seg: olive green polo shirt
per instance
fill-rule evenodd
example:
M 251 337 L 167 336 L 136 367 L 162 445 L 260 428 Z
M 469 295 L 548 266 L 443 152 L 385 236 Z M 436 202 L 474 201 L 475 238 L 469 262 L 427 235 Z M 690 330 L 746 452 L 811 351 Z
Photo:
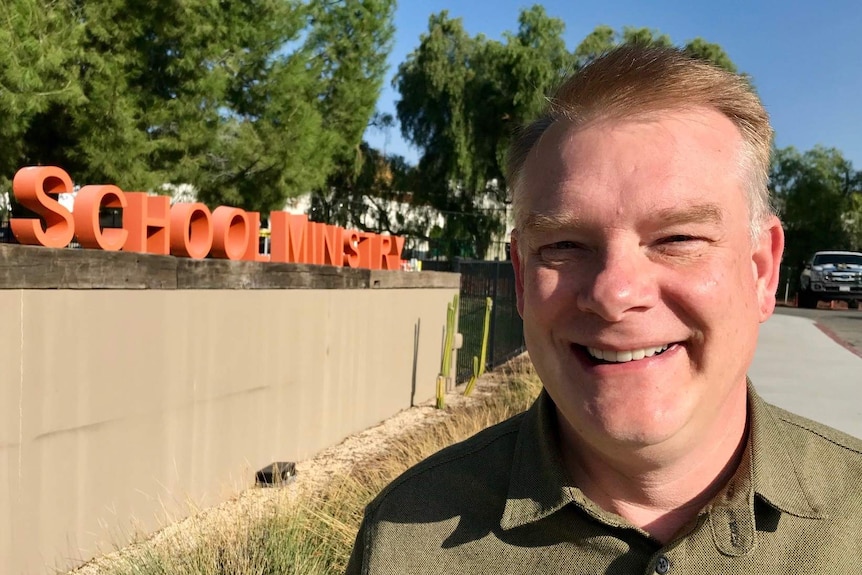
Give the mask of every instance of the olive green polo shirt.
M 749 436 L 742 462 L 724 490 L 670 543 L 663 545 L 619 516 L 602 509 L 585 497 L 569 478 L 563 464 L 557 439 L 555 406 L 544 391 L 528 411 L 492 427 L 421 462 L 394 481 L 368 507 L 347 570 L 347 575 L 468 574 L 539 574 L 598 573 L 606 574 L 831 573 L 862 573 L 862 441 L 765 403 L 749 386 Z

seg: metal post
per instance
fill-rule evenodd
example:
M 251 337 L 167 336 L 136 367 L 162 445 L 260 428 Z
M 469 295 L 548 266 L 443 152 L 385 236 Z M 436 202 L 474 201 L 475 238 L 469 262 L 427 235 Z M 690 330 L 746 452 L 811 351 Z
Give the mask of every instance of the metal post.
M 499 273 L 501 262 L 493 262 L 494 270 L 494 277 L 491 289 L 491 296 L 493 303 L 491 314 L 489 332 L 488 349 L 490 358 L 488 365 L 486 362 L 486 368 L 496 366 L 495 342 L 496 322 L 496 318 L 499 307 L 497 297 L 499 278 Z

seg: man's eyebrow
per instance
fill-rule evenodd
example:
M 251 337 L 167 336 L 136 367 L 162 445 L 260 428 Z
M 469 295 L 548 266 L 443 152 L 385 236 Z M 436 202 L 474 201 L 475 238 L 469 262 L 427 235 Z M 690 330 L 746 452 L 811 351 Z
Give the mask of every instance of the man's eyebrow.
M 682 225 L 692 223 L 720 224 L 723 220 L 723 211 L 717 204 L 709 203 L 704 203 L 681 207 L 672 207 L 659 210 L 650 216 L 650 220 L 664 226 Z M 578 227 L 579 219 L 577 214 L 571 213 L 544 214 L 535 212 L 527 215 L 523 228 L 536 232 L 551 231 L 568 228 Z
M 524 222 L 523 229 L 527 229 L 537 232 L 559 230 L 557 229 L 576 227 L 578 222 L 577 216 L 571 213 L 561 214 L 544 214 L 532 212 L 528 214 Z
M 658 211 L 654 214 L 653 219 L 660 224 L 666 226 L 679 225 L 693 223 L 720 224 L 723 220 L 723 210 L 716 204 L 708 203 L 679 207 L 666 208 Z

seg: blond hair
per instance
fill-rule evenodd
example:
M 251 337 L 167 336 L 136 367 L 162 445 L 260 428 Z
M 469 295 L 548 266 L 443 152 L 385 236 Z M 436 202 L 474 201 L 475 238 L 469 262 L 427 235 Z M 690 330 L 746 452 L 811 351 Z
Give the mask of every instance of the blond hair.
M 524 168 L 528 155 L 548 128 L 557 121 L 564 120 L 578 127 L 595 120 L 631 119 L 655 112 L 675 111 L 706 107 L 720 112 L 735 124 L 742 136 L 741 173 L 746 180 L 751 232 L 755 242 L 759 235 L 762 224 L 773 212 L 767 187 L 773 131 L 767 113 L 751 85 L 745 77 L 724 70 L 706 61 L 694 58 L 675 48 L 651 47 L 636 44 L 621 46 L 594 60 L 565 80 L 549 99 L 545 110 L 540 117 L 517 133 L 509 149 L 507 165 L 507 179 L 511 191 L 516 230 L 522 228 L 528 215 L 524 211 Z

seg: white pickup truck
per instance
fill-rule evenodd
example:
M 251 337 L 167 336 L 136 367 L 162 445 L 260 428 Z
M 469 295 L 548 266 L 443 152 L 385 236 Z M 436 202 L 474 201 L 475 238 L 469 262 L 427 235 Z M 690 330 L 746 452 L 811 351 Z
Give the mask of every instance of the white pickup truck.
M 805 264 L 800 277 L 800 291 L 798 297 L 798 306 L 806 308 L 814 308 L 819 301 L 843 300 L 848 302 L 851 307 L 856 307 L 856 301 L 862 301 L 862 253 L 846 251 L 819 251 Z

